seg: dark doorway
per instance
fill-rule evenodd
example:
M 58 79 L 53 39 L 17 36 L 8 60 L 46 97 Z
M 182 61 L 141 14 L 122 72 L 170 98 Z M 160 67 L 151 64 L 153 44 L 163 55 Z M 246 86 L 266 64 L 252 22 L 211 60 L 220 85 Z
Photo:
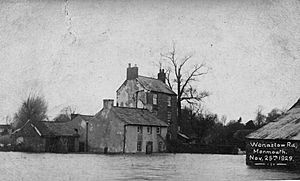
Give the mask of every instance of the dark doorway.
M 104 150 L 104 154 L 107 154 L 108 152 L 108 147 L 105 147 Z
M 75 152 L 75 138 L 73 137 L 69 137 L 68 140 L 67 144 L 68 150 L 68 152 Z
M 79 152 L 84 152 L 85 150 L 85 143 L 83 142 L 79 142 Z
M 164 143 L 160 142 L 158 144 L 158 152 L 162 152 L 163 150 L 163 144 Z
M 147 142 L 146 147 L 146 154 L 151 154 L 153 151 L 153 142 L 149 142 L 151 141 Z

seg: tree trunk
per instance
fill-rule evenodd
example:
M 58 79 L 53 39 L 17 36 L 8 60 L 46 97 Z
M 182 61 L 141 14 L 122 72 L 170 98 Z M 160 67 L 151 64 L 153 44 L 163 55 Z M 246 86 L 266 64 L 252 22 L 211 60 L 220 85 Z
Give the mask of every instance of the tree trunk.
M 177 86 L 177 90 L 178 94 L 177 97 L 178 95 L 177 100 L 177 109 L 178 115 L 177 126 L 180 126 L 181 124 L 182 115 L 181 114 L 181 90 L 180 92 L 181 86 L 180 77 L 177 77 L 177 83 L 178 81 Z
M 182 120 L 181 111 L 181 102 L 182 101 L 178 100 L 177 105 L 178 119 L 178 126 L 180 126 L 182 121 L 181 118 Z

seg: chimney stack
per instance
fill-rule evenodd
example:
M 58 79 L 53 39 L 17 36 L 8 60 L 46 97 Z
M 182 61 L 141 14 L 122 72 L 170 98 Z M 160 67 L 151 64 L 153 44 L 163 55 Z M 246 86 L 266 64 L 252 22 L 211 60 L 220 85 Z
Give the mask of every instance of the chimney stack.
M 114 100 L 112 99 L 103 99 L 103 108 L 106 109 L 111 109 L 114 104 Z
M 71 120 L 72 120 L 78 116 L 80 114 L 75 114 L 71 113 Z
M 166 72 L 165 74 L 164 69 L 160 69 L 158 75 L 158 80 L 160 80 L 164 83 L 165 83 L 166 77 Z
M 133 66 L 132 68 L 130 63 L 128 64 L 127 73 L 127 80 L 133 80 L 137 78 L 138 78 L 138 68 L 136 64 L 135 64 L 134 68 Z

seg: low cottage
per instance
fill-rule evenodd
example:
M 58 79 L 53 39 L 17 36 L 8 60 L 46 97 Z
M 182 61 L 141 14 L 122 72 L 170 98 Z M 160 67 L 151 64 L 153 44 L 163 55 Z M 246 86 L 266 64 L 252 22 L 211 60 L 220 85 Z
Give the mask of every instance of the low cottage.
M 274 121 L 264 126 L 256 131 L 252 133 L 247 136 L 246 151 L 246 164 L 254 166 L 256 165 L 273 166 L 277 165 L 294 166 L 300 166 L 300 99 L 288 110 L 287 114 L 280 117 Z
M 88 138 L 89 149 L 91 152 L 112 153 L 143 153 L 162 152 L 166 151 L 166 146 L 165 142 L 167 131 L 168 125 L 163 121 L 157 118 L 155 114 L 146 109 L 133 108 L 121 107 L 117 107 L 113 106 L 113 100 L 104 100 L 103 105 L 104 105 L 103 109 L 96 114 L 94 119 L 89 122 L 89 140 Z
M 64 153 L 69 152 L 77 152 L 79 147 L 78 139 L 79 135 L 76 131 L 68 126 L 64 123 L 53 122 L 45 121 L 39 121 L 35 122 L 28 120 L 22 127 L 14 131 L 11 136 L 13 141 L 13 145 L 16 151 L 44 152 L 60 152 Z

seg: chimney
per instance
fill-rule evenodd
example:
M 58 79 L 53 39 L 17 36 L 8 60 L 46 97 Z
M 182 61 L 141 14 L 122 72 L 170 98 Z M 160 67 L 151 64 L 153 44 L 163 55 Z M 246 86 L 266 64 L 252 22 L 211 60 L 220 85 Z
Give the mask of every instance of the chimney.
M 106 109 L 111 109 L 111 108 L 114 104 L 114 100 L 112 99 L 103 99 L 103 108 Z
M 164 69 L 160 69 L 158 75 L 158 80 L 160 80 L 164 83 L 165 83 L 166 77 L 166 72 L 165 74 Z
M 72 120 L 78 116 L 80 114 L 75 114 L 71 113 L 71 120 Z
M 128 64 L 127 73 L 127 80 L 133 80 L 137 78 L 138 76 L 138 68 L 136 64 L 135 64 L 134 68 L 133 66 L 132 68 L 130 63 Z

